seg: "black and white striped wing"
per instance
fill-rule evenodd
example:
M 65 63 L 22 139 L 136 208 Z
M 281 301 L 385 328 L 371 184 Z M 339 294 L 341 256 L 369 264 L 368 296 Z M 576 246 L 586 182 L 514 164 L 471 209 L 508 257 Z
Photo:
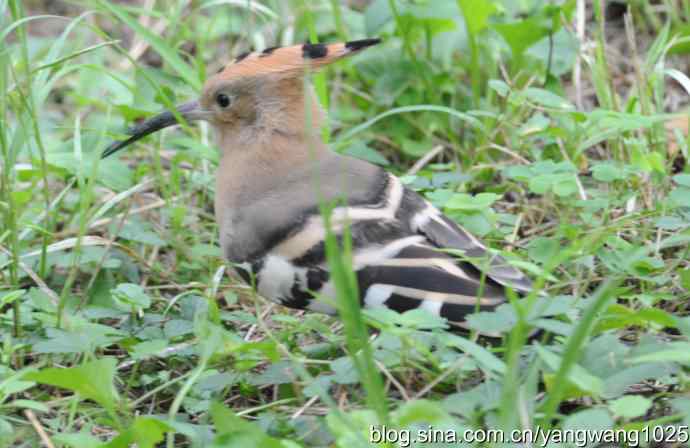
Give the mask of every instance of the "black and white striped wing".
M 530 280 L 499 256 L 491 255 L 484 245 L 416 193 L 405 188 L 397 177 L 381 172 L 380 190 L 374 194 L 369 202 L 353 204 L 335 209 L 331 218 L 334 231 L 339 234 L 347 228 L 351 233 L 353 249 L 353 268 L 357 276 L 362 304 L 367 307 L 385 307 L 402 312 L 420 307 L 454 322 L 462 322 L 467 314 L 492 309 L 505 301 L 505 286 L 524 293 L 530 289 Z M 251 263 L 258 292 L 266 298 L 289 307 L 331 313 L 335 312 L 334 304 L 314 297 L 336 298 L 326 262 L 324 240 L 326 232 L 323 219 L 315 207 L 295 224 L 282 231 L 284 237 Z M 453 249 L 468 258 L 459 258 L 441 249 Z
M 455 322 L 462 322 L 467 314 L 492 309 L 505 301 L 505 286 L 520 292 L 528 292 L 532 286 L 530 280 L 501 257 L 490 253 L 482 243 L 413 191 L 405 189 L 396 213 L 396 219 L 415 236 L 403 238 L 389 245 L 399 244 L 403 247 L 392 256 L 361 267 L 357 273 L 364 305 L 369 307 L 384 306 L 401 312 L 417 308 L 422 308 Z M 462 259 L 440 249 L 451 249 L 462 254 Z
M 456 250 L 460 252 L 471 261 L 472 266 L 481 268 L 486 276 L 494 282 L 517 291 L 527 293 L 532 289 L 532 281 L 519 270 L 507 262 L 504 258 L 497 254 L 491 254 L 484 244 L 458 224 L 439 212 L 436 208 L 427 203 L 425 209 L 413 219 L 416 230 L 423 235 L 436 247 Z

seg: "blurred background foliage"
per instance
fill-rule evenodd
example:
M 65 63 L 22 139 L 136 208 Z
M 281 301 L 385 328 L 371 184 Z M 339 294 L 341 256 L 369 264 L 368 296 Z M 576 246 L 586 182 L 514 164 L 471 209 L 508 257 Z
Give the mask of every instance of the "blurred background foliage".
M 686 396 L 690 325 L 688 317 L 690 197 L 687 133 L 690 2 L 683 0 L 543 0 L 272 0 L 173 0 L 89 1 L 0 0 L 0 444 L 15 446 L 106 447 L 200 446 L 368 446 L 372 423 L 402 429 L 497 429 L 531 428 L 644 430 L 665 438 L 642 446 L 684 446 L 682 426 L 690 424 L 690 401 Z M 423 313 L 363 312 L 374 330 L 367 351 L 353 353 L 347 320 L 291 311 L 266 303 L 225 272 L 212 211 L 217 153 L 208 125 L 156 133 L 120 157 L 99 160 L 102 149 L 133 122 L 196 96 L 205 78 L 245 51 L 304 42 L 335 42 L 374 36 L 384 39 L 380 45 L 312 77 L 318 96 L 332 119 L 323 136 L 339 151 L 386 167 L 535 278 L 539 296 L 471 316 L 468 326 L 504 336 L 492 342 L 449 331 L 446 323 Z M 542 328 L 544 337 L 528 344 L 527 333 Z

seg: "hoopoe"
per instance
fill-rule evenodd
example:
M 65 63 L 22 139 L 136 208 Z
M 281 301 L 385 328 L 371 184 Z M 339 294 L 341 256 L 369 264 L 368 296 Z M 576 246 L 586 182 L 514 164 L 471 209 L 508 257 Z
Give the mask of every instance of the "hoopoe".
M 304 81 L 304 74 L 378 43 L 380 39 L 365 39 L 344 43 L 303 45 L 268 48 L 262 52 L 244 53 L 205 83 L 200 99 L 179 106 L 176 114 L 166 111 L 132 128 L 129 139 L 112 143 L 103 153 L 104 158 L 151 133 L 177 123 L 176 115 L 187 121 L 206 120 L 213 126 L 222 157 L 216 174 L 215 214 L 220 232 L 220 241 L 225 258 L 241 268 L 236 270 L 247 282 L 253 281 L 260 296 L 288 307 L 331 313 L 337 312 L 331 299 L 335 293 L 326 262 L 325 245 L 326 227 L 318 204 L 342 200 L 331 212 L 332 231 L 342 234 L 346 226 L 351 233 L 353 265 L 360 291 L 363 307 L 386 307 L 401 312 L 420 307 L 461 326 L 467 314 L 492 309 L 506 301 L 505 287 L 524 294 L 531 289 L 530 279 L 500 256 L 489 252 L 484 244 L 395 177 L 378 166 L 333 152 L 322 140 L 320 130 L 326 118 L 311 88 Z M 451 249 L 465 256 L 461 259 L 441 249 Z

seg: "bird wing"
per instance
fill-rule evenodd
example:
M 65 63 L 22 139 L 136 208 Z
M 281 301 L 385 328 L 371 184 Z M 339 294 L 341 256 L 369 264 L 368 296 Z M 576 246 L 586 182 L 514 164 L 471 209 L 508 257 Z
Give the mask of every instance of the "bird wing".
M 400 198 L 396 209 L 394 225 L 390 225 L 388 234 L 394 234 L 390 227 L 402 229 L 401 233 L 413 236 L 401 236 L 379 250 L 390 254 L 372 262 L 357 262 L 358 252 L 355 246 L 355 263 L 362 266 L 356 271 L 364 306 L 373 307 L 382 305 L 400 312 L 416 308 L 422 308 L 455 322 L 462 322 L 467 314 L 492 309 L 505 301 L 505 286 L 521 292 L 528 292 L 531 288 L 531 280 L 499 255 L 493 254 L 476 238 L 441 212 L 415 192 L 400 185 L 391 189 L 401 189 Z M 463 255 L 462 259 L 439 249 L 450 249 Z M 393 186 L 401 181 L 389 175 Z M 369 226 L 385 226 L 385 222 L 370 223 Z M 354 226 L 355 238 L 359 234 Z M 401 250 L 393 249 L 397 244 Z M 379 231 L 371 233 L 386 234 Z
M 470 260 L 471 265 L 483 271 L 489 279 L 505 287 L 509 287 L 520 292 L 529 292 L 532 288 L 532 282 L 526 275 L 510 264 L 501 256 L 495 253 L 491 253 L 484 244 L 458 224 L 443 214 L 429 203 L 425 201 L 425 207 L 412 218 L 413 228 L 419 233 L 423 235 L 435 246 L 439 248 L 452 249 L 459 252 Z M 405 192 L 410 196 L 418 194 L 409 190 Z
M 333 210 L 331 218 L 332 229 L 338 236 L 349 228 L 353 250 L 353 269 L 357 276 L 362 304 L 367 307 L 385 307 L 401 312 L 420 307 L 454 322 L 462 322 L 467 314 L 492 309 L 505 301 L 505 286 L 523 292 L 530 290 L 530 280 L 499 256 L 490 253 L 482 243 L 416 193 L 404 187 L 398 178 L 380 170 L 381 181 L 366 202 L 351 202 Z M 335 297 L 326 262 L 324 241 L 326 232 L 323 218 L 317 209 L 311 209 L 287 231 L 280 232 L 285 235 L 253 263 L 252 269 L 256 276 L 256 285 L 260 295 L 289 307 L 334 313 L 335 307 L 313 297 Z M 462 259 L 442 249 L 452 249 L 467 257 Z

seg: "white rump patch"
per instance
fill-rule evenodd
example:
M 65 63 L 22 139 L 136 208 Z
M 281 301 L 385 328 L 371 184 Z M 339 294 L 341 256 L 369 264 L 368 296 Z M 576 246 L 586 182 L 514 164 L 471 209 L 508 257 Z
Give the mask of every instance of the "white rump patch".
M 381 307 L 385 307 L 385 303 L 390 297 L 394 291 L 395 287 L 391 285 L 379 284 L 374 284 L 369 287 L 366 292 L 364 299 L 364 303 L 366 307 L 370 308 Z
M 282 257 L 273 255 L 267 255 L 264 260 L 264 263 L 259 276 L 257 287 L 259 294 L 267 299 L 280 304 L 283 299 L 291 296 L 291 290 L 295 282 L 296 273 L 302 281 L 305 274 L 303 269 L 296 269 L 295 266 Z
M 427 311 L 436 316 L 441 316 L 441 307 L 443 306 L 443 302 L 430 300 L 423 300 L 419 308 Z

